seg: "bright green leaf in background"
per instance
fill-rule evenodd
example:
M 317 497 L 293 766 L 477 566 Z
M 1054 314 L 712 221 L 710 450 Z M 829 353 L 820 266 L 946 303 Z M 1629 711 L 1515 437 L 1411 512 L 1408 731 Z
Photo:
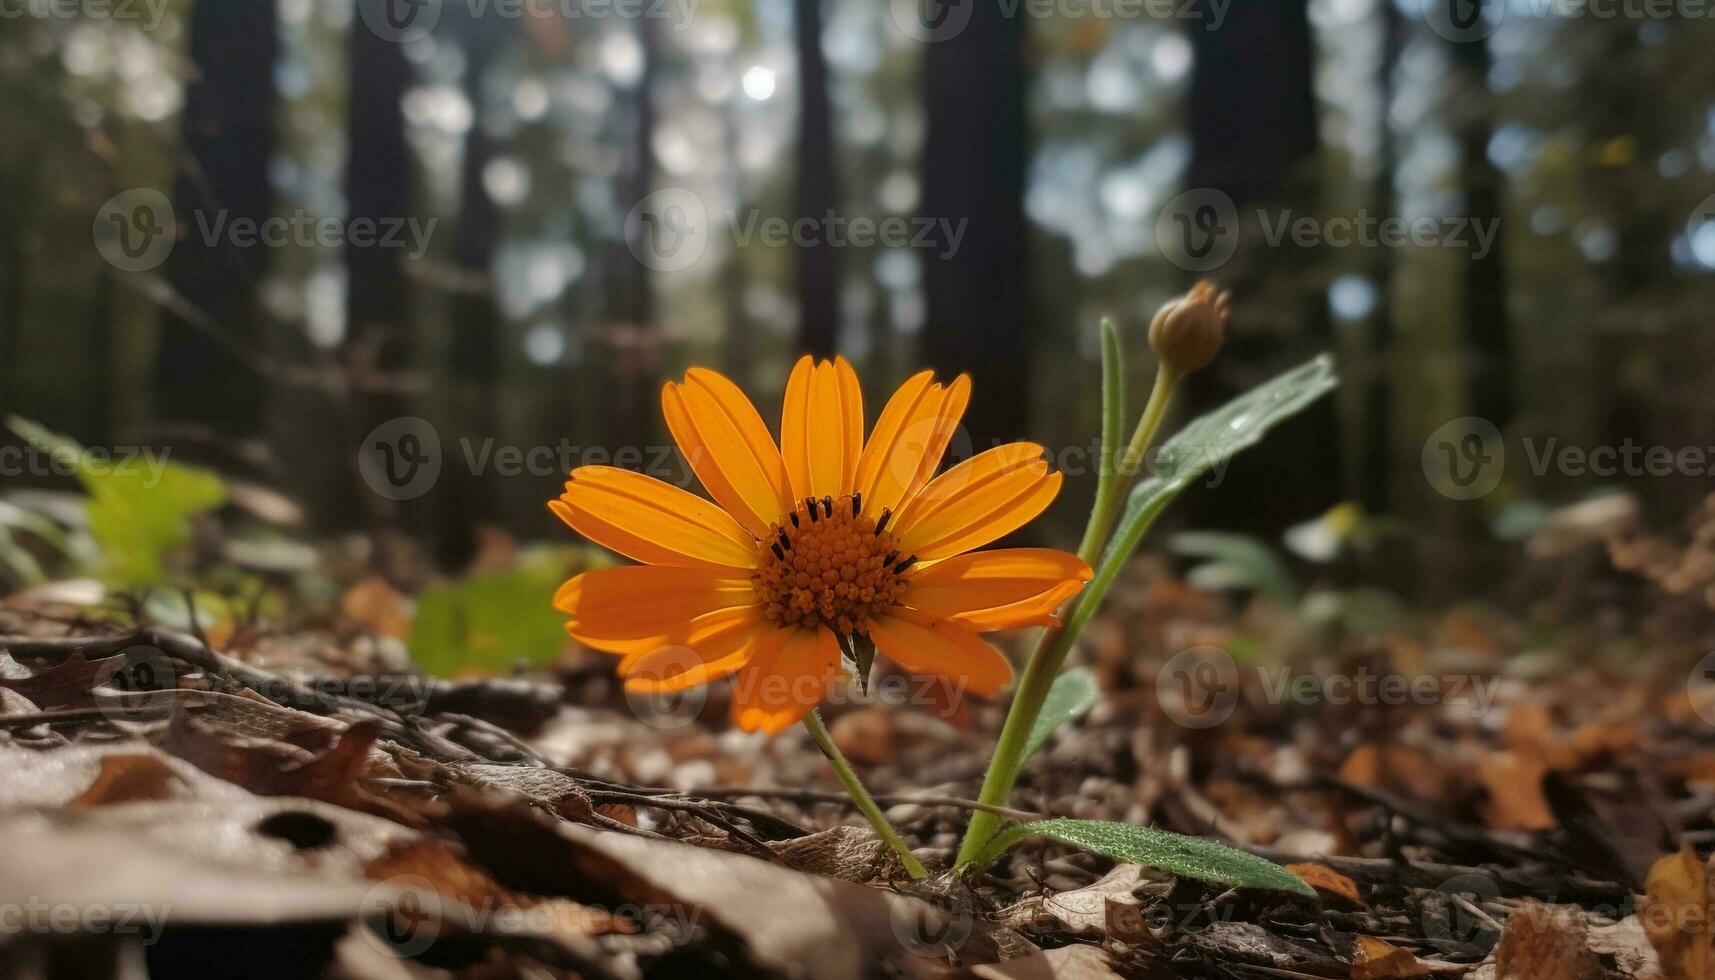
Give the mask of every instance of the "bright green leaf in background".
M 1207 839 L 1176 834 L 1154 828 L 1104 821 L 1055 818 L 1015 826 L 1002 834 L 989 846 L 991 859 L 1028 836 L 1045 837 L 1114 859 L 1141 864 L 1181 876 L 1228 886 L 1278 890 L 1314 897 L 1314 891 L 1295 875 L 1265 859 Z
M 542 548 L 527 553 L 513 570 L 478 574 L 432 586 L 419 596 L 408 645 L 414 660 L 426 671 L 445 678 L 469 668 L 500 673 L 521 662 L 540 664 L 551 660 L 563 651 L 569 641 L 564 629 L 565 616 L 551 605 L 551 597 L 577 563 L 574 548 Z
M 1057 728 L 1087 713 L 1100 699 L 1100 691 L 1093 675 L 1084 667 L 1074 667 L 1064 671 L 1056 677 L 1031 730 L 1023 755 L 1026 759 L 1034 754 Z
M 54 433 L 37 424 L 14 416 L 7 421 L 11 430 L 75 474 L 89 497 L 87 508 L 90 533 L 100 546 L 102 558 L 101 576 L 111 585 L 120 588 L 143 588 L 161 584 L 166 576 L 164 562 L 168 553 L 189 543 L 192 535 L 191 517 L 223 505 L 227 495 L 225 483 L 213 472 L 165 462 L 164 458 L 104 458 L 99 461 L 74 440 Z

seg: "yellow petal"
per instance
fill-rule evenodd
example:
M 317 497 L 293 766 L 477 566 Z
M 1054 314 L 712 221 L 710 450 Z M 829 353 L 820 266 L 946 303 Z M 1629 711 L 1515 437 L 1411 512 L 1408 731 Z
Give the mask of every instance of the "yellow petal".
M 724 376 L 708 369 L 694 368 L 687 372 L 684 384 L 669 383 L 663 388 L 662 403 L 667 425 L 686 460 L 713 499 L 758 538 L 767 535 L 769 524 L 791 509 L 791 490 L 780 452 L 761 417 L 739 388 Z
M 843 357 L 817 363 L 807 355 L 797 362 L 788 380 L 781 417 L 781 446 L 794 498 L 839 496 L 852 491 L 862 446 L 863 414 L 861 391 L 855 371 Z
M 566 632 L 588 646 L 613 653 L 632 654 L 667 645 L 694 646 L 707 637 L 748 618 L 761 618 L 752 581 L 718 569 L 663 566 L 625 566 L 584 572 L 563 584 L 554 596 L 554 607 L 571 616 Z
M 902 603 L 932 619 L 944 619 L 980 631 L 1053 624 L 1053 613 L 1091 577 L 1091 569 L 1075 555 L 1053 549 L 1017 548 L 963 554 L 934 563 L 910 575 Z
M 870 634 L 878 649 L 899 666 L 912 673 L 946 678 L 958 685 L 960 691 L 986 696 L 998 694 L 1012 679 L 1012 669 L 1005 657 L 969 628 L 943 620 L 931 621 L 908 610 L 895 609 L 893 613 L 872 619 Z
M 990 449 L 939 475 L 905 505 L 893 527 L 903 551 L 925 562 L 973 550 L 1017 529 L 1040 514 L 1057 495 L 1063 477 L 1058 473 L 1049 473 L 1042 445 L 1020 442 Z
M 935 471 L 969 401 L 970 378 L 962 374 L 947 387 L 933 383 L 933 372 L 923 371 L 907 380 L 895 393 L 881 413 L 860 458 L 854 488 L 863 494 L 866 511 L 878 516 L 884 508 L 896 509 L 925 485 Z
M 777 734 L 799 721 L 826 697 L 839 672 L 840 656 L 837 640 L 830 630 L 782 627 L 764 639 L 749 664 L 739 672 L 734 682 L 731 710 L 734 723 L 744 731 L 762 731 L 771 735 Z
M 755 567 L 757 548 L 754 538 L 725 512 L 694 494 L 643 474 L 608 466 L 583 466 L 574 470 L 560 499 L 549 502 L 550 509 L 573 529 L 595 543 L 640 562 L 658 565 L 695 566 L 714 565 L 746 569 Z

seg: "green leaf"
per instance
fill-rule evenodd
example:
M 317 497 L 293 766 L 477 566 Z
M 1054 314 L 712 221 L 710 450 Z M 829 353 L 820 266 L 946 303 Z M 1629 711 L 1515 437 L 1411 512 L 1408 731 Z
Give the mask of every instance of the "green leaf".
M 1028 758 L 1038 750 L 1058 727 L 1087 713 L 1100 699 L 1100 690 L 1092 674 L 1084 667 L 1074 667 L 1062 672 L 1054 681 L 1036 718 L 1021 758 Z
M 1296 605 L 1296 589 L 1288 568 L 1267 544 L 1249 535 L 1215 531 L 1190 531 L 1177 534 L 1169 538 L 1169 547 L 1178 554 L 1209 559 L 1206 563 L 1195 567 L 1186 578 L 1190 585 L 1210 591 L 1238 588 L 1254 589 L 1267 596 L 1278 605 L 1288 607 Z
M 190 542 L 192 533 L 191 517 L 219 506 L 226 501 L 226 485 L 214 472 L 167 463 L 163 457 L 98 459 L 73 440 L 15 416 L 7 420 L 11 430 L 76 474 L 89 498 L 87 506 L 90 533 L 102 549 L 102 577 L 120 589 L 158 585 L 165 579 L 164 559 L 168 553 Z
M 1152 524 L 1173 500 L 1196 479 L 1246 448 L 1256 444 L 1272 427 L 1308 406 L 1337 386 L 1331 358 L 1326 353 L 1251 390 L 1210 413 L 1193 420 L 1160 447 L 1149 463 L 1150 475 L 1133 489 L 1120 522 L 1065 628 L 1065 635 L 1077 637 Z
M 1261 857 L 1206 839 L 1176 834 L 1158 829 L 1105 821 L 1057 818 L 1023 824 L 1002 835 L 991 848 L 1001 844 L 995 854 L 1028 835 L 1045 837 L 1117 860 L 1138 863 L 1182 876 L 1223 885 L 1284 891 L 1313 897 L 1315 892 L 1297 876 Z
M 550 599 L 573 565 L 570 549 L 544 549 L 525 558 L 516 568 L 503 572 L 480 574 L 430 587 L 418 599 L 408 645 L 414 660 L 428 672 L 445 678 L 470 667 L 500 673 L 520 662 L 541 663 L 551 660 L 566 648 L 565 616 L 553 608 Z

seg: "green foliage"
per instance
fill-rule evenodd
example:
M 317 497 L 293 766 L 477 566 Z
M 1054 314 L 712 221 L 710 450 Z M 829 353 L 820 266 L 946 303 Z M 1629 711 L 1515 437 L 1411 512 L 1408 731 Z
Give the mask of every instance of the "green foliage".
M 1022 757 L 1027 758 L 1034 754 L 1057 728 L 1087 713 L 1100 699 L 1100 691 L 1093 675 L 1084 667 L 1073 667 L 1056 677 L 1030 732 Z
M 110 585 L 120 588 L 145 588 L 162 584 L 166 578 L 165 557 L 191 540 L 191 517 L 220 506 L 226 499 L 226 485 L 216 474 L 201 469 L 167 463 L 164 458 L 97 462 L 79 443 L 14 415 L 7 421 L 11 430 L 75 474 L 88 495 L 87 512 L 90 532 L 102 551 L 101 575 Z
M 1210 840 L 1177 834 L 1153 828 L 1106 821 L 1054 818 L 1015 826 L 994 839 L 980 864 L 985 864 L 1030 835 L 1045 837 L 1120 861 L 1134 862 L 1182 876 L 1229 886 L 1276 890 L 1314 897 L 1314 891 L 1295 875 L 1265 859 Z
M 575 563 L 573 548 L 538 549 L 526 555 L 515 568 L 501 572 L 479 574 L 433 586 L 419 596 L 408 645 L 414 660 L 428 672 L 443 677 L 468 669 L 503 672 L 519 662 L 546 663 L 565 649 L 564 616 L 548 602 Z
M 1193 568 L 1186 579 L 1192 586 L 1209 591 L 1236 589 L 1254 589 L 1281 606 L 1290 608 L 1296 604 L 1296 588 L 1288 568 L 1265 542 L 1244 534 L 1215 531 L 1187 531 L 1169 538 L 1169 547 L 1178 554 L 1206 559 L 1204 563 Z

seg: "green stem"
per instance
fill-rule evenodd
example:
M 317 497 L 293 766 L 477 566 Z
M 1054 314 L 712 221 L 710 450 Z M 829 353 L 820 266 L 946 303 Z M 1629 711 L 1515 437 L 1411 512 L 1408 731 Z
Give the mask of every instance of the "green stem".
M 977 801 L 992 807 L 1004 807 L 1024 760 L 1024 749 L 1048 694 L 1087 617 L 1083 606 L 1088 602 L 1099 602 L 1101 596 L 1087 591 L 1072 603 L 1065 621 L 1071 626 L 1044 630 L 1033 649 L 1009 709 Z M 1093 567 L 1105 546 L 1124 496 L 1163 420 L 1178 379 L 1162 365 L 1132 440 L 1120 457 L 1112 480 L 1101 480 L 1079 557 Z M 960 867 L 981 864 L 991 854 L 990 842 L 999 827 L 1000 818 L 991 810 L 973 812 L 955 863 Z
M 1097 495 L 1078 556 L 1093 567 L 1106 543 L 1131 480 L 1141 467 L 1145 455 L 1164 419 L 1178 380 L 1163 363 L 1158 369 L 1154 385 L 1142 416 L 1128 446 L 1113 465 L 1114 474 L 1112 479 L 1099 480 Z
M 908 873 L 916 880 L 927 876 L 926 869 L 899 835 L 862 784 L 848 761 L 839 750 L 817 712 L 813 710 L 803 720 L 804 725 L 826 758 L 842 786 L 879 836 L 897 853 Z

